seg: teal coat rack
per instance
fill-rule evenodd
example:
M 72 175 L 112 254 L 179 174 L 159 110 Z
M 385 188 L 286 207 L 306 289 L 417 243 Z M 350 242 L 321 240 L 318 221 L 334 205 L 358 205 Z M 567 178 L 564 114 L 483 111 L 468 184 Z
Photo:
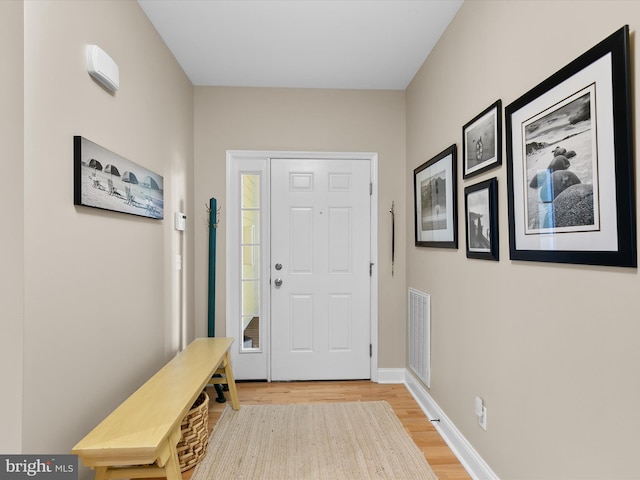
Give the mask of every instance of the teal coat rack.
M 208 284 L 208 337 L 215 337 L 215 294 L 216 272 L 216 231 L 219 223 L 218 218 L 218 213 L 217 201 L 215 198 L 211 198 L 207 209 L 209 213 L 209 261 Z M 227 402 L 223 392 L 229 389 L 226 385 L 214 384 L 217 395 L 216 402 L 222 403 Z M 213 376 L 221 376 L 217 374 Z
M 215 293 L 216 271 L 216 232 L 218 224 L 218 213 L 217 200 L 211 197 L 208 209 L 209 215 L 209 260 L 208 283 L 208 337 L 215 337 Z

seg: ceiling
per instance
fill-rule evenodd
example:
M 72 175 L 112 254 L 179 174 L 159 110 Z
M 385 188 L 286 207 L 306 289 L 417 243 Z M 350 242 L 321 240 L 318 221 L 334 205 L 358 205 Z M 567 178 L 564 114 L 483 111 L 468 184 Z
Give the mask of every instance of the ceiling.
M 406 88 L 462 4 L 463 0 L 137 0 L 193 84 L 197 86 L 225 86 L 402 90 Z

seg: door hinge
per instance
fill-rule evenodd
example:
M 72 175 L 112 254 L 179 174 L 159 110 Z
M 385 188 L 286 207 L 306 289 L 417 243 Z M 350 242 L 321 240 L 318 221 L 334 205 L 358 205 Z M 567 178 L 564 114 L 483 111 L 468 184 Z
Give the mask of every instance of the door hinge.
M 370 344 L 370 359 L 372 356 L 372 344 Z
M 370 182 L 370 196 L 372 196 L 373 190 L 373 184 L 374 183 Z
M 374 264 L 373 262 L 370 262 L 369 270 L 370 278 L 372 275 L 372 271 Z

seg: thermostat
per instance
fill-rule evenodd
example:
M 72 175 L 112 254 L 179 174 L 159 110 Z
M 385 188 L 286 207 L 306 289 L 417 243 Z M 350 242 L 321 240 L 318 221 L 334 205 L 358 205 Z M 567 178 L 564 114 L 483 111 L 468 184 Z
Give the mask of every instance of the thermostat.
M 175 230 L 180 231 L 184 231 L 186 228 L 186 218 L 187 218 L 185 214 L 180 212 L 176 212 L 174 215 L 174 224 Z

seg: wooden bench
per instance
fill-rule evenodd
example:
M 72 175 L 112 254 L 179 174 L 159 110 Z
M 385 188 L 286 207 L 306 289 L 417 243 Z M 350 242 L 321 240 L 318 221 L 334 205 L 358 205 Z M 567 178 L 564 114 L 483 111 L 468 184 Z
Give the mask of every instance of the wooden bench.
M 72 449 L 72 453 L 78 455 L 86 466 L 96 469 L 96 480 L 112 478 L 136 478 L 165 477 L 169 480 L 181 480 L 176 446 L 181 437 L 180 424 L 203 389 L 209 384 L 224 383 L 228 385 L 232 408 L 237 411 L 240 407 L 231 366 L 229 349 L 233 338 L 198 338 L 159 371 L 98 425 Z M 224 377 L 213 378 L 213 374 L 224 374 Z

